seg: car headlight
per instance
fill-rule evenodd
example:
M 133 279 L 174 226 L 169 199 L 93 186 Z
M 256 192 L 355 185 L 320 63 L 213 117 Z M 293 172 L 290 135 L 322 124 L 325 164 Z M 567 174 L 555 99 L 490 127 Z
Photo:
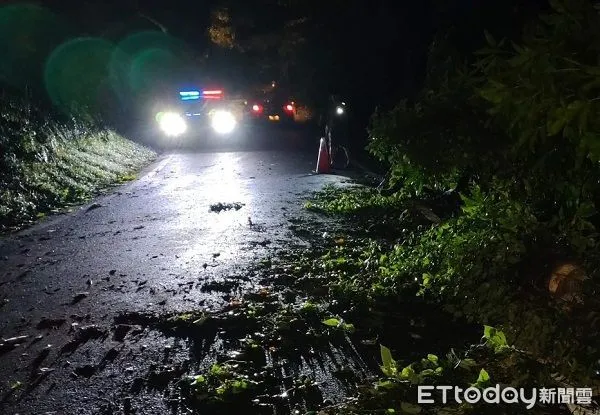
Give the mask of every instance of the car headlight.
M 180 135 L 186 132 L 187 128 L 187 124 L 182 116 L 176 113 L 170 112 L 160 113 L 157 116 L 157 120 L 160 127 L 163 132 L 168 136 L 175 137 Z
M 339 106 L 336 108 L 336 112 L 339 116 L 340 115 L 344 114 L 345 110 L 343 106 Z
M 230 111 L 222 110 L 218 110 L 213 113 L 211 119 L 211 125 L 213 130 L 219 134 L 228 134 L 232 132 L 236 128 L 237 122 L 234 115 Z

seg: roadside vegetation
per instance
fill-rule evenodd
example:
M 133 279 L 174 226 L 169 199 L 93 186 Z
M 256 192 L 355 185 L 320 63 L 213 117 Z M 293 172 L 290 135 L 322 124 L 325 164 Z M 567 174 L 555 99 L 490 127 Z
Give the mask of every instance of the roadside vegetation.
M 128 140 L 87 116 L 63 116 L 36 108 L 30 101 L 13 94 L 5 94 L 0 97 L 2 109 L 0 124 L 0 233 L 16 229 L 70 205 L 82 203 L 109 186 L 133 179 L 137 171 L 155 157 L 155 152 Z
M 375 310 L 387 301 L 410 302 L 413 296 L 456 317 L 482 327 L 482 344 L 449 351 L 445 357 L 423 349 L 422 359 L 396 361 L 392 356 L 404 353 L 402 344 L 381 347 L 382 379 L 365 387 L 358 399 L 330 413 L 428 413 L 445 414 L 518 413 L 525 408 L 463 405 L 416 407 L 416 384 L 478 385 L 502 383 L 517 387 L 588 386 L 597 394 L 600 344 L 596 335 L 600 321 L 598 298 L 600 255 L 598 233 L 600 222 L 597 207 L 600 200 L 600 142 L 598 118 L 600 15 L 590 2 L 577 0 L 552 1 L 552 11 L 528 27 L 519 43 L 496 39 L 486 32 L 487 44 L 470 62 L 447 50 L 431 48 L 428 79 L 420 98 L 414 103 L 403 102 L 391 111 L 378 113 L 373 117 L 368 151 L 391 168 L 387 189 L 326 189 L 306 207 L 364 224 L 367 236 L 357 247 L 333 250 L 324 256 L 336 264 L 354 264 L 351 272 L 338 272 L 329 286 L 336 297 L 369 304 Z M 556 407 L 537 407 L 529 413 L 553 413 Z M 384 221 L 385 234 L 376 231 Z M 439 39 L 436 45 L 443 48 L 445 43 Z M 407 223 L 415 215 L 421 219 Z

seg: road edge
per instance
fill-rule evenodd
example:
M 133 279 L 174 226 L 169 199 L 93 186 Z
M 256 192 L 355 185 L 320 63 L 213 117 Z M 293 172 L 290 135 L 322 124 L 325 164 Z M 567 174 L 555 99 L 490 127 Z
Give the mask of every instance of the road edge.
M 13 238 L 17 238 L 33 234 L 44 230 L 55 225 L 64 219 L 75 215 L 87 209 L 101 200 L 105 200 L 115 195 L 119 190 L 134 183 L 147 180 L 152 178 L 163 170 L 172 158 L 173 154 L 158 154 L 155 160 L 140 170 L 136 179 L 119 184 L 115 184 L 109 188 L 102 191 L 84 203 L 65 207 L 60 211 L 47 216 L 28 226 L 22 229 L 2 234 L 0 232 L 0 246 Z

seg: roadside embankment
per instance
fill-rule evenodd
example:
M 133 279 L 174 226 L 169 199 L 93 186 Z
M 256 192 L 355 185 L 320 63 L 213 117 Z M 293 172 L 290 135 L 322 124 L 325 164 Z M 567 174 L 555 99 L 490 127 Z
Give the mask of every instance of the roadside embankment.
M 50 116 L 40 109 L 31 106 L 28 102 L 0 96 L 1 109 L 0 118 L 0 233 L 21 228 L 46 215 L 85 201 L 104 189 L 134 178 L 138 170 L 155 158 L 154 152 L 88 120 L 74 119 L 58 121 L 59 117 Z

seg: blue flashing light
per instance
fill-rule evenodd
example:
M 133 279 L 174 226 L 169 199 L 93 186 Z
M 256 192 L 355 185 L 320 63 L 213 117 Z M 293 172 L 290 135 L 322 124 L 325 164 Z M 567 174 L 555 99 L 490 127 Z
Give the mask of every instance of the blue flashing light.
M 199 97 L 201 92 L 194 90 L 190 91 L 180 91 L 179 94 L 182 97 Z
M 194 90 L 191 90 L 187 91 L 179 91 L 180 99 L 183 101 L 198 100 L 202 97 L 200 91 Z

